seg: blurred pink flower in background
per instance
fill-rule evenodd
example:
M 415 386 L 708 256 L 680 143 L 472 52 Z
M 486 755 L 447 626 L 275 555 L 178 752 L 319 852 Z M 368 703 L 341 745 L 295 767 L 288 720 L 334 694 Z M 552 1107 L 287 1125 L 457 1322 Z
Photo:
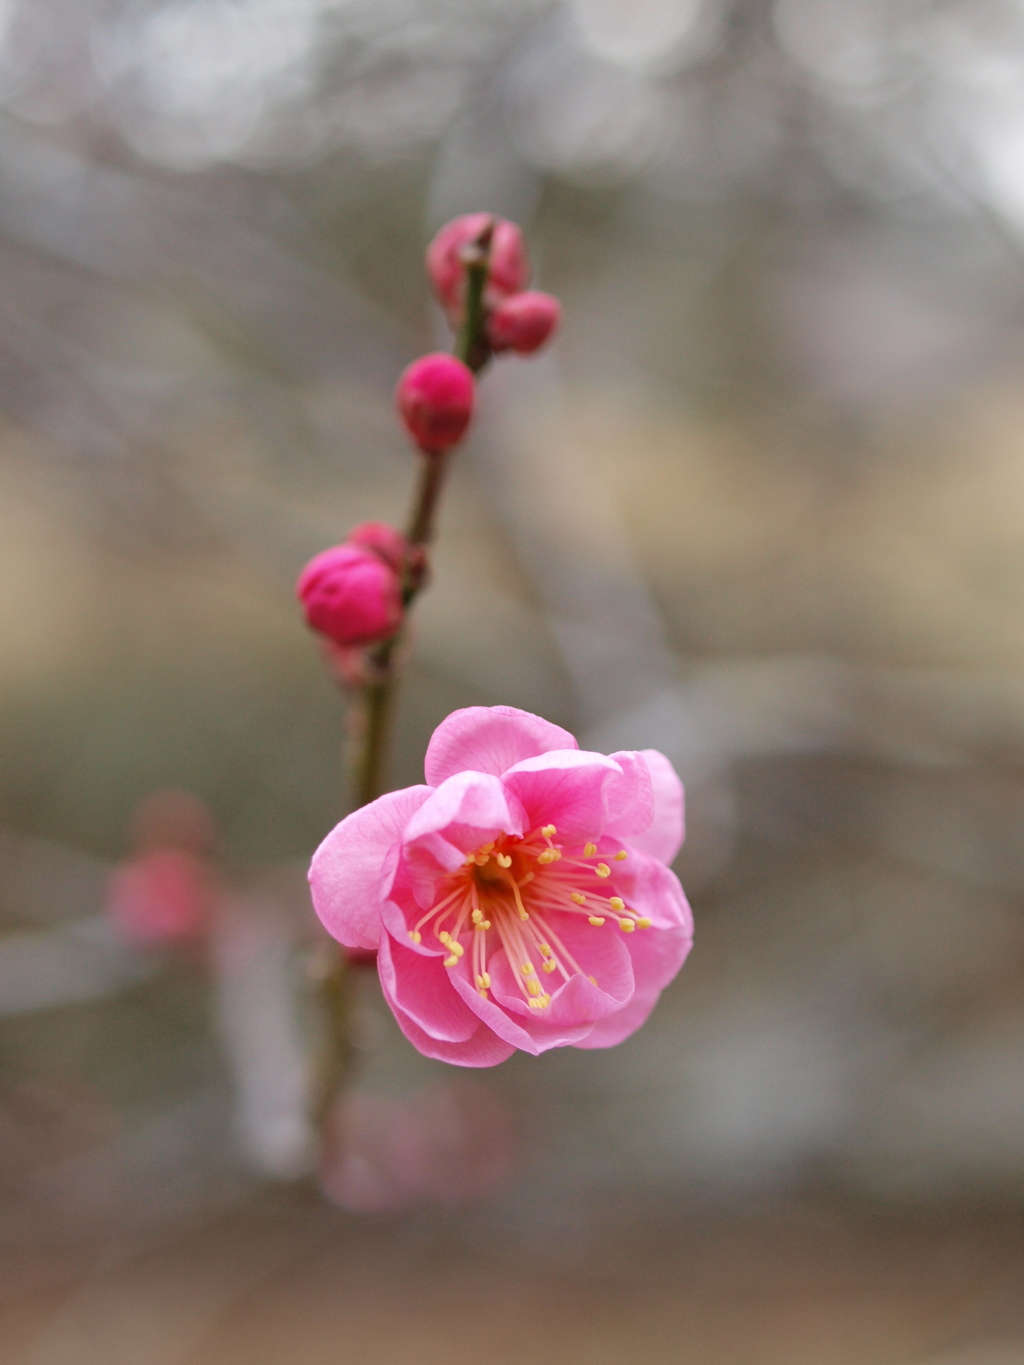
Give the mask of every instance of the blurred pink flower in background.
M 501 705 L 456 710 L 437 728 L 427 749 L 427 784 L 387 794 L 343 820 L 316 850 L 309 876 L 315 908 L 329 932 L 349 948 L 377 949 L 383 992 L 405 1035 L 425 1055 L 467 1066 L 493 1066 L 518 1048 L 536 1054 L 557 1046 L 604 1047 L 619 1043 L 641 1025 L 689 953 L 693 920 L 679 881 L 668 868 L 683 840 L 683 791 L 667 758 L 652 750 L 604 755 L 578 750 L 574 736 L 537 716 Z
M 424 1202 L 455 1204 L 493 1192 L 511 1172 L 515 1157 L 515 1139 L 509 1114 L 501 1098 L 483 1085 L 463 1082 L 430 1086 L 409 1099 L 393 1099 L 353 1089 L 340 1095 L 328 1118 L 320 1170 L 320 1185 L 325 1196 L 338 1206 L 354 1212 L 373 1213 L 393 1212 Z
M 203 802 L 187 792 L 170 789 L 153 793 L 138 804 L 131 820 L 131 837 L 139 855 L 115 868 L 108 882 L 106 908 L 109 919 L 125 939 L 139 946 L 182 945 L 196 944 L 206 936 L 221 892 L 210 858 L 216 842 L 216 824 Z

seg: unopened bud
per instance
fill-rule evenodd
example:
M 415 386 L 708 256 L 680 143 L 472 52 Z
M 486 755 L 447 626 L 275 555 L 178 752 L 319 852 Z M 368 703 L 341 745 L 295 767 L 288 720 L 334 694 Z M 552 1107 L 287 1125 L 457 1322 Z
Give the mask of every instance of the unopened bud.
M 405 537 L 394 527 L 387 523 L 375 521 L 368 521 L 357 524 L 349 533 L 348 543 L 359 545 L 373 551 L 397 572 L 401 571 L 405 562 L 408 547 Z
M 387 638 L 397 630 L 402 620 L 401 582 L 398 573 L 381 556 L 359 544 L 346 544 L 333 547 L 314 557 L 302 572 L 296 586 L 296 594 L 302 603 L 308 624 L 340 646 L 366 645 Z
M 396 401 L 407 430 L 421 448 L 430 453 L 440 453 L 455 445 L 462 438 L 471 419 L 475 397 L 473 376 L 468 367 L 455 357 L 445 353 L 432 353 L 415 361 L 403 372 L 396 389 Z
M 426 255 L 427 271 L 438 300 L 451 318 L 459 318 L 464 303 L 466 276 L 465 253 L 489 226 L 493 224 L 488 257 L 488 277 L 484 295 L 487 306 L 494 306 L 508 295 L 523 289 L 529 281 L 531 272 L 522 231 L 516 224 L 486 213 L 474 213 L 456 218 L 440 229 L 428 248 Z
M 490 315 L 487 324 L 488 337 L 494 352 L 513 350 L 520 354 L 532 354 L 550 339 L 558 327 L 561 316 L 561 305 L 556 297 L 539 291 L 527 291 L 511 295 L 498 305 Z

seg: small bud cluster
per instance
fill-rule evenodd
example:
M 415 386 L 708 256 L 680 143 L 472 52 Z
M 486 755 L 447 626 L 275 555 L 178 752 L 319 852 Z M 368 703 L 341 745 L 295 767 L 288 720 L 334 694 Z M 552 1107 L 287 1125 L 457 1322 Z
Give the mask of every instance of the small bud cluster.
M 426 265 L 431 284 L 453 327 L 475 332 L 462 349 L 470 364 L 448 353 L 433 353 L 417 358 L 401 375 L 395 393 L 397 409 L 409 435 L 437 471 L 446 452 L 461 441 L 473 416 L 476 372 L 495 354 L 508 351 L 532 355 L 552 337 L 560 321 L 560 304 L 552 295 L 526 289 L 531 273 L 523 235 L 518 225 L 483 212 L 459 217 L 440 230 L 427 250 Z M 353 529 L 345 542 L 313 557 L 295 586 L 309 625 L 329 640 L 336 673 L 350 683 L 367 680 L 366 665 L 355 657 L 366 647 L 390 640 L 399 631 L 406 607 L 427 575 L 424 545 L 410 544 L 397 530 L 382 523 L 365 523 Z M 477 283 L 486 261 L 480 308 L 470 307 L 471 321 L 466 324 L 471 267 L 478 265 Z M 429 540 L 429 530 L 410 532 L 415 540 Z

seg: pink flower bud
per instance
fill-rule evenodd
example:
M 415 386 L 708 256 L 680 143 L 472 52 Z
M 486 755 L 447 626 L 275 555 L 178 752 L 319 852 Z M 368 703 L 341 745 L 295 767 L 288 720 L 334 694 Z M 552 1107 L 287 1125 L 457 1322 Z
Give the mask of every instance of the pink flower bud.
M 495 352 L 511 349 L 521 354 L 532 354 L 549 340 L 559 325 L 561 314 L 560 302 L 554 296 L 538 291 L 527 291 L 514 294 L 504 300 L 489 316 L 487 325 L 488 337 Z
M 456 444 L 464 435 L 472 414 L 475 394 L 473 375 L 466 365 L 453 356 L 443 353 L 431 353 L 415 361 L 403 372 L 396 389 L 396 401 L 407 430 L 421 448 L 429 453 L 439 453 Z
M 494 224 L 489 255 L 488 281 L 485 297 L 489 306 L 493 306 L 503 298 L 524 288 L 529 281 L 531 272 L 521 229 L 516 224 L 486 213 L 475 213 L 456 218 L 440 229 L 428 248 L 426 255 L 427 272 L 439 301 L 451 317 L 457 317 L 463 307 L 466 273 L 462 252 L 478 238 L 489 222 Z
M 362 545 L 344 544 L 325 550 L 313 558 L 302 572 L 296 586 L 296 594 L 303 604 L 308 624 L 340 646 L 366 645 L 385 638 L 397 631 L 402 619 L 401 583 L 397 572 L 376 553 Z
M 386 523 L 373 521 L 356 524 L 349 533 L 348 543 L 360 545 L 373 551 L 397 572 L 401 572 L 406 560 L 408 547 L 405 537 L 394 527 Z

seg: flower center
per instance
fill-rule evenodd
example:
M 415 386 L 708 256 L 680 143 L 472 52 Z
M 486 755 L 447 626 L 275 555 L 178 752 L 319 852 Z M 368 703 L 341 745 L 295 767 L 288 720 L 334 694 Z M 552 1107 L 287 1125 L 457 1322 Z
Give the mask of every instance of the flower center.
M 622 849 L 603 861 L 593 840 L 572 851 L 554 842 L 557 828 L 549 823 L 521 837 L 504 834 L 470 854 L 461 868 L 441 880 L 438 903 L 408 933 L 413 942 L 421 943 L 423 931 L 432 932 L 448 952 L 443 965 L 454 969 L 469 950 L 475 988 L 486 999 L 492 986 L 488 966 L 492 953 L 502 946 L 519 989 L 531 1009 L 545 1009 L 552 1001 L 543 978 L 557 975 L 564 982 L 576 974 L 587 975 L 565 945 L 556 928 L 559 915 L 582 917 L 595 929 L 614 922 L 624 933 L 649 927 L 651 921 L 630 909 L 615 888 L 612 865 L 628 858 Z

